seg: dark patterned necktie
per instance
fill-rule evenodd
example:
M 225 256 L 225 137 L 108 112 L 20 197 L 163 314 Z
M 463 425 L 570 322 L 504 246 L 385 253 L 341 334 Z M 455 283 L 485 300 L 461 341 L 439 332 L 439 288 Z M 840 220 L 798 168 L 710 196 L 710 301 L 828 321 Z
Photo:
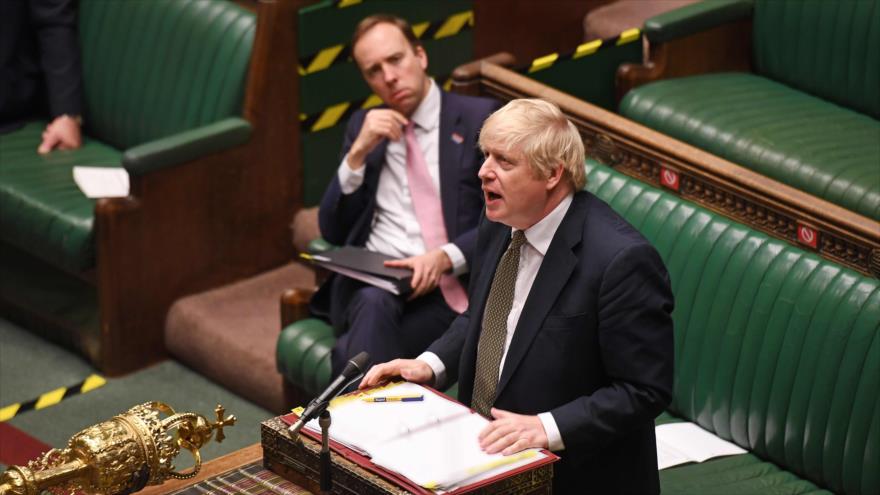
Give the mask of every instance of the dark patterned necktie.
M 522 229 L 514 232 L 509 248 L 503 256 L 496 269 L 484 311 L 482 327 L 478 343 L 473 397 L 472 404 L 474 409 L 485 416 L 489 416 L 490 410 L 494 402 L 500 370 L 499 370 L 507 334 L 507 321 L 513 302 L 520 257 L 520 249 L 526 240 Z

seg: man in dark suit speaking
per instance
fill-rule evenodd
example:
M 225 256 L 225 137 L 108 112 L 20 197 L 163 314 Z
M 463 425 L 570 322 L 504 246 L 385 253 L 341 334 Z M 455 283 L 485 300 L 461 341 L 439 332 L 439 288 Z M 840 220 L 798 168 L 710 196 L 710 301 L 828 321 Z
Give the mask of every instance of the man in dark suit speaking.
M 583 144 L 576 129 L 553 104 L 540 100 L 514 100 L 488 118 L 480 134 L 480 145 L 487 157 L 479 172 L 485 199 L 485 217 L 481 220 L 471 278 L 468 311 L 457 318 L 445 334 L 416 359 L 392 361 L 372 367 L 360 385 L 363 389 L 396 376 L 441 387 L 459 381 L 459 399 L 480 413 L 495 418 L 478 439 L 486 452 L 510 454 L 531 447 L 550 448 L 562 457 L 554 469 L 554 493 L 659 493 L 653 420 L 671 400 L 673 372 L 672 296 L 667 272 L 656 250 L 609 206 L 582 189 L 585 183 Z
M 365 350 L 377 361 L 416 356 L 435 340 L 467 306 L 466 275 L 474 248 L 477 224 L 483 204 L 477 172 L 482 160 L 476 141 L 481 124 L 498 105 L 491 100 L 444 93 L 426 73 L 429 58 L 405 20 L 389 15 L 373 15 L 358 23 L 352 42 L 352 55 L 368 85 L 384 103 L 381 107 L 355 113 L 348 123 L 338 172 L 325 193 L 319 208 L 319 224 L 322 236 L 333 244 L 359 246 L 401 259 L 392 265 L 413 269 L 411 297 L 403 298 L 343 276 L 332 276 L 313 298 L 312 313 L 327 316 L 341 335 L 332 352 L 332 373 L 339 374 L 348 359 Z

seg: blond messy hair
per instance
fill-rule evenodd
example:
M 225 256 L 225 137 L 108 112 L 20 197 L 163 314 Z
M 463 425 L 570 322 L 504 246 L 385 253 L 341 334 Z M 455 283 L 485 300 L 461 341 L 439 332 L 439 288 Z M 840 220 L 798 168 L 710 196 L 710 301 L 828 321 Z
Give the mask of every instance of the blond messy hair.
M 557 105 L 542 99 L 517 99 L 511 101 L 491 115 L 485 122 L 479 135 L 479 145 L 484 152 L 487 147 L 497 147 L 502 149 L 521 153 L 529 164 L 537 178 L 548 178 L 557 166 L 562 165 L 565 177 L 575 190 L 581 190 L 586 184 L 584 164 L 585 154 L 583 142 L 579 133 L 575 127 L 563 114 Z

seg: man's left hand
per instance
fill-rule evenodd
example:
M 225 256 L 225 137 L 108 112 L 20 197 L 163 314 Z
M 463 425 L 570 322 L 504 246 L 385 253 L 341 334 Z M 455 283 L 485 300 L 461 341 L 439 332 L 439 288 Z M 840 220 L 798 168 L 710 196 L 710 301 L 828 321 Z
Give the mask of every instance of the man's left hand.
M 41 154 L 45 154 L 56 148 L 63 150 L 76 149 L 80 147 L 82 142 L 80 125 L 76 120 L 68 115 L 61 115 L 53 120 L 46 128 L 42 134 L 42 141 L 37 151 Z
M 549 448 L 549 442 L 542 423 L 538 416 L 516 414 L 508 411 L 492 408 L 491 413 L 495 419 L 479 434 L 480 447 L 487 453 L 492 454 L 500 452 L 504 455 L 510 455 L 529 448 Z
M 452 263 L 445 251 L 442 249 L 438 248 L 421 255 L 399 260 L 386 261 L 384 264 L 389 267 L 408 268 L 413 270 L 411 285 L 413 289 L 410 300 L 424 295 L 431 291 L 438 286 L 440 279 L 444 273 L 452 269 Z

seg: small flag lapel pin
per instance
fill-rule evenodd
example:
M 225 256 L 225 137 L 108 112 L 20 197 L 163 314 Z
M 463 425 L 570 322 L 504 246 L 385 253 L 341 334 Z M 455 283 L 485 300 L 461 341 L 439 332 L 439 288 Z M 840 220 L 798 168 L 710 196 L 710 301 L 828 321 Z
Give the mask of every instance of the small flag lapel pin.
M 464 140 L 463 136 L 457 132 L 453 132 L 451 135 L 451 139 L 457 144 L 462 144 Z

